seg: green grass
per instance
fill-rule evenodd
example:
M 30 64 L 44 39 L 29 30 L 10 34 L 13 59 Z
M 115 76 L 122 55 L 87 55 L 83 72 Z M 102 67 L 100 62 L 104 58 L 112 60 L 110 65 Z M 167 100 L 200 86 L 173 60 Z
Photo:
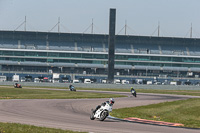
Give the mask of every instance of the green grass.
M 20 88 L 6 87 L 2 87 L 1 85 L 0 90 L 0 99 L 72 99 L 89 98 L 101 98 L 118 97 L 125 97 L 122 95 L 108 94 L 98 93 L 80 92 L 65 91 L 55 90 L 51 90 L 33 89 L 26 89 Z
M 0 123 L 0 133 L 87 133 L 85 132 L 77 132 L 66 130 L 56 129 L 52 128 L 38 127 L 30 125 L 19 124 L 15 123 Z
M 153 104 L 145 106 L 134 107 L 130 108 L 114 109 L 111 115 L 118 118 L 122 118 L 135 117 L 145 119 L 163 121 L 168 122 L 179 123 L 184 124 L 185 127 L 198 128 L 200 128 L 200 98 L 197 98 L 193 99 L 183 100 L 171 102 L 166 102 L 157 104 Z
M 183 95 L 189 95 L 196 96 L 200 96 L 200 90 L 165 90 L 159 89 L 161 90 L 155 89 L 134 89 L 138 92 L 136 93 L 151 93 L 164 94 L 168 94 Z M 78 88 L 76 89 L 83 90 L 92 90 L 107 91 L 111 91 L 126 92 L 130 92 L 130 89 L 115 89 L 107 88 L 109 89 L 105 88 Z
M 137 92 L 144 93 L 151 93 L 164 94 L 168 94 L 183 95 L 189 95 L 196 96 L 200 96 L 200 90 L 165 90 L 159 89 L 161 90 L 153 89 L 139 89 L 137 90 L 136 88 Z

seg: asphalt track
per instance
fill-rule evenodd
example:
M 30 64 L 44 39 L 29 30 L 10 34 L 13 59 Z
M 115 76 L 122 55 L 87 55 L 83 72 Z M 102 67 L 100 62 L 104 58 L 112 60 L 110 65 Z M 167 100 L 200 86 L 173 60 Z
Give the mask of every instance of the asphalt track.
M 200 131 L 199 129 L 192 129 L 162 126 L 153 125 L 138 123 L 127 122 L 119 120 L 115 120 L 107 118 L 106 120 L 102 122 L 97 120 L 90 120 L 89 115 L 90 117 L 90 110 L 108 99 L 24 99 L 15 99 L 11 100 L 0 100 L 0 122 L 10 122 L 17 123 L 28 124 L 47 127 L 58 128 L 77 131 L 83 131 L 93 133 L 91 132 L 98 133 L 199 133 Z M 129 93 L 119 92 L 102 92 L 105 93 L 116 93 L 121 94 L 128 95 L 128 97 L 120 98 L 115 98 L 115 103 L 112 109 L 119 108 L 138 106 L 145 105 L 167 101 L 170 101 L 186 99 L 193 96 L 180 96 L 172 95 L 150 94 L 138 94 L 138 98 L 132 97 Z

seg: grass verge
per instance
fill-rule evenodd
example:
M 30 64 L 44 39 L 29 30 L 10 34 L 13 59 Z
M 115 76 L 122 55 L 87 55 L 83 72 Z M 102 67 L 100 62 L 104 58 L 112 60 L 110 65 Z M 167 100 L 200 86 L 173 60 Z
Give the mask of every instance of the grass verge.
M 64 130 L 51 128 L 40 127 L 29 125 L 20 124 L 16 123 L 0 123 L 0 133 L 87 133 L 85 132 L 76 132 L 68 130 Z
M 185 127 L 196 128 L 200 128 L 200 103 L 200 98 L 193 98 L 195 99 L 179 100 L 181 101 L 166 102 L 157 104 L 153 104 L 145 106 L 142 106 L 130 108 L 114 109 L 111 115 L 118 118 L 122 118 L 134 117 L 151 120 L 165 121 L 166 122 L 179 123 L 184 124 Z
M 108 94 L 98 93 L 80 92 L 62 91 L 51 90 L 33 89 L 14 88 L 12 87 L 0 87 L 0 99 L 74 99 L 91 98 L 101 98 L 118 97 L 125 97 L 122 95 Z
M 155 89 L 136 89 L 137 93 L 151 93 L 164 94 L 168 94 L 183 95 L 189 95 L 196 96 L 200 96 L 200 90 L 165 90 L 159 89 L 161 90 Z M 107 91 L 113 91 L 126 92 L 130 92 L 130 89 L 113 89 L 107 88 L 109 89 L 105 88 L 76 88 L 79 90 L 92 90 Z

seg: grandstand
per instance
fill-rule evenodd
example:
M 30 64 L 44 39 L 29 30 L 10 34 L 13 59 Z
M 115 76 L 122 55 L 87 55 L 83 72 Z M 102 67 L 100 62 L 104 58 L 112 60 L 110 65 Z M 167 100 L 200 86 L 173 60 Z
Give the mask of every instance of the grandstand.
M 108 59 L 108 35 L 98 34 L 65 33 L 41 32 L 19 31 L 0 31 L 0 71 L 4 73 L 9 72 L 30 72 L 41 73 L 39 72 L 49 73 L 49 71 L 53 71 L 55 73 L 65 73 L 82 74 L 82 73 L 103 75 L 107 75 Z M 166 75 L 171 77 L 179 75 L 181 77 L 189 77 L 199 76 L 200 72 L 200 39 L 188 38 L 157 37 L 145 36 L 138 36 L 116 35 L 115 54 L 115 74 L 138 76 L 155 76 Z

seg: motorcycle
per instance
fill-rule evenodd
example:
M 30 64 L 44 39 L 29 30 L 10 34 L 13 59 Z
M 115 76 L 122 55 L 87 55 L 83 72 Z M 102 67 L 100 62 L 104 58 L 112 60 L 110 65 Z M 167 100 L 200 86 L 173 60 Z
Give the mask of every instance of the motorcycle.
M 131 90 L 131 94 L 136 97 L 136 91 L 135 90 Z
M 75 87 L 73 86 L 71 86 L 70 89 L 70 91 L 76 91 Z
M 21 84 L 16 84 L 18 83 L 14 84 L 14 88 L 22 88 Z
M 90 110 L 92 111 L 90 117 L 91 120 L 94 120 L 95 118 L 101 120 L 99 121 L 104 121 L 107 117 L 108 115 L 109 117 L 109 112 L 112 112 L 112 106 L 111 106 L 107 103 L 106 102 L 105 106 L 101 106 L 94 114 L 94 109 Z

